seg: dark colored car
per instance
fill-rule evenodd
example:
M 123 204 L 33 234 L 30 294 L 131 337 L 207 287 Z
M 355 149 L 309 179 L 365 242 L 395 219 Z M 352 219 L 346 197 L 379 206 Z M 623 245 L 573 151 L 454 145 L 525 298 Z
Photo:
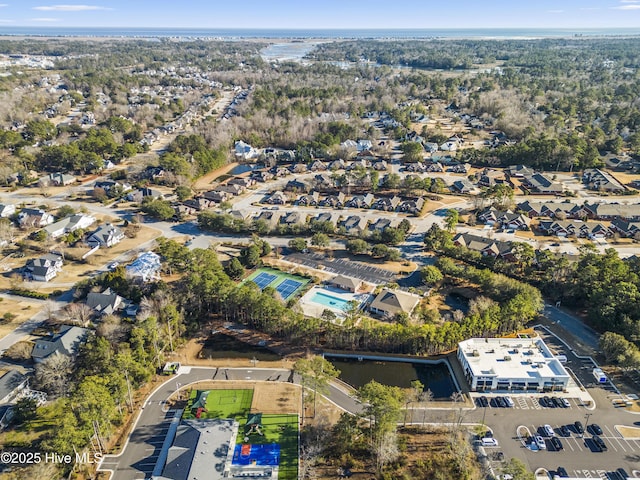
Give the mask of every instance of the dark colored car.
M 623 468 L 618 468 L 616 471 L 617 474 L 625 480 L 632 478 Z
M 550 441 L 555 451 L 558 451 L 563 450 L 563 445 L 559 438 L 554 436 L 550 438 Z
M 497 403 L 499 407 L 504 408 L 507 406 L 506 402 L 503 397 L 499 396 L 497 397 L 496 398 L 496 403 Z
M 559 429 L 560 432 L 562 436 L 567 437 L 571 436 L 570 435 L 570 431 L 567 425 L 562 425 Z
M 596 435 L 593 435 L 592 440 L 598 445 L 602 451 L 606 451 L 609 449 L 608 448 L 605 443 L 600 436 Z
M 479 399 L 482 407 L 487 407 L 489 404 L 489 402 L 486 396 L 481 396 Z
M 604 433 L 599 425 L 594 423 L 594 424 L 589 425 L 588 428 L 594 436 L 595 435 L 601 435 Z
M 567 470 L 563 467 L 558 467 L 556 471 L 557 475 L 560 477 L 565 478 L 569 478 L 569 476 Z
M 556 397 L 551 397 L 551 401 L 554 407 L 558 408 L 563 407 L 563 406 L 560 400 Z
M 575 423 L 574 421 L 574 427 L 575 431 L 579 434 L 583 434 L 584 432 L 584 428 L 581 422 L 580 421 L 576 421 Z
M 540 405 L 544 407 L 550 407 L 550 397 L 546 396 L 545 396 L 539 399 L 539 401 Z

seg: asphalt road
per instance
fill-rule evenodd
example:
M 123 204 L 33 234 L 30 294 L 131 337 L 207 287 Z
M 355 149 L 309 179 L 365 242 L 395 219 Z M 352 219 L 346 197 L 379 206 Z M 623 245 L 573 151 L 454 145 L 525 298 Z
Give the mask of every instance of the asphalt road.
M 598 350 L 599 338 L 599 334 L 592 329 L 579 319 L 567 313 L 560 309 L 545 303 L 544 310 L 544 314 L 547 318 L 561 326 L 571 334 L 574 338 L 574 343 L 595 354 Z
M 164 402 L 178 388 L 200 380 L 226 380 L 265 381 L 279 378 L 281 382 L 288 380 L 291 371 L 284 369 L 240 368 L 220 368 L 186 367 L 190 372 L 172 377 L 151 394 L 140 413 L 134 428 L 125 447 L 119 455 L 106 455 L 98 470 L 108 470 L 113 471 L 112 480 L 135 480 L 147 478 L 152 473 L 174 413 L 173 411 L 164 411 Z M 342 390 L 332 385 L 328 397 L 341 408 L 354 412 L 359 411 L 360 407 L 357 402 Z

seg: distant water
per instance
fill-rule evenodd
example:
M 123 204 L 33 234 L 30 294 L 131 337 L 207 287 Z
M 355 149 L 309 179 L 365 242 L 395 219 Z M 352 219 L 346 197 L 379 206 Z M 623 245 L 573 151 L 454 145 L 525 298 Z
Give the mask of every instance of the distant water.
M 499 28 L 475 29 L 237 29 L 221 28 L 215 29 L 197 28 L 193 29 L 179 28 L 116 28 L 66 27 L 0 26 L 0 35 L 18 36 L 107 37 L 154 38 L 160 37 L 209 38 L 239 39 L 244 38 L 287 38 L 294 39 L 317 38 L 335 39 L 340 38 L 353 38 L 357 39 L 372 38 L 539 38 L 585 36 L 633 36 L 640 35 L 640 28 L 576 29 Z

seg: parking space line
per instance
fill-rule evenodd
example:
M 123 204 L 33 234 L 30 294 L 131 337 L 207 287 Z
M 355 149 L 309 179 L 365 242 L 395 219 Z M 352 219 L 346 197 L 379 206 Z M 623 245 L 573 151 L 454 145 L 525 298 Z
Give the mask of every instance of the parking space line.
M 616 436 L 607 425 L 605 425 L 605 429 L 609 432 L 610 435 L 611 436 L 606 438 L 610 439 L 614 439 L 619 445 L 623 450 L 625 452 L 627 451 L 617 435 Z

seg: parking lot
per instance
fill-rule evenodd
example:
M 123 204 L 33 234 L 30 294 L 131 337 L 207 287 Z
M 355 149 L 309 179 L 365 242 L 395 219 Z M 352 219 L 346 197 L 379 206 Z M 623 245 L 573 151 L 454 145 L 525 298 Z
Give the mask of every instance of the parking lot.
M 283 258 L 287 261 L 303 265 L 312 268 L 319 268 L 326 272 L 338 274 L 360 279 L 366 282 L 374 284 L 382 284 L 391 282 L 395 280 L 396 276 L 393 272 L 362 263 L 340 259 L 332 259 L 316 253 L 292 253 Z

